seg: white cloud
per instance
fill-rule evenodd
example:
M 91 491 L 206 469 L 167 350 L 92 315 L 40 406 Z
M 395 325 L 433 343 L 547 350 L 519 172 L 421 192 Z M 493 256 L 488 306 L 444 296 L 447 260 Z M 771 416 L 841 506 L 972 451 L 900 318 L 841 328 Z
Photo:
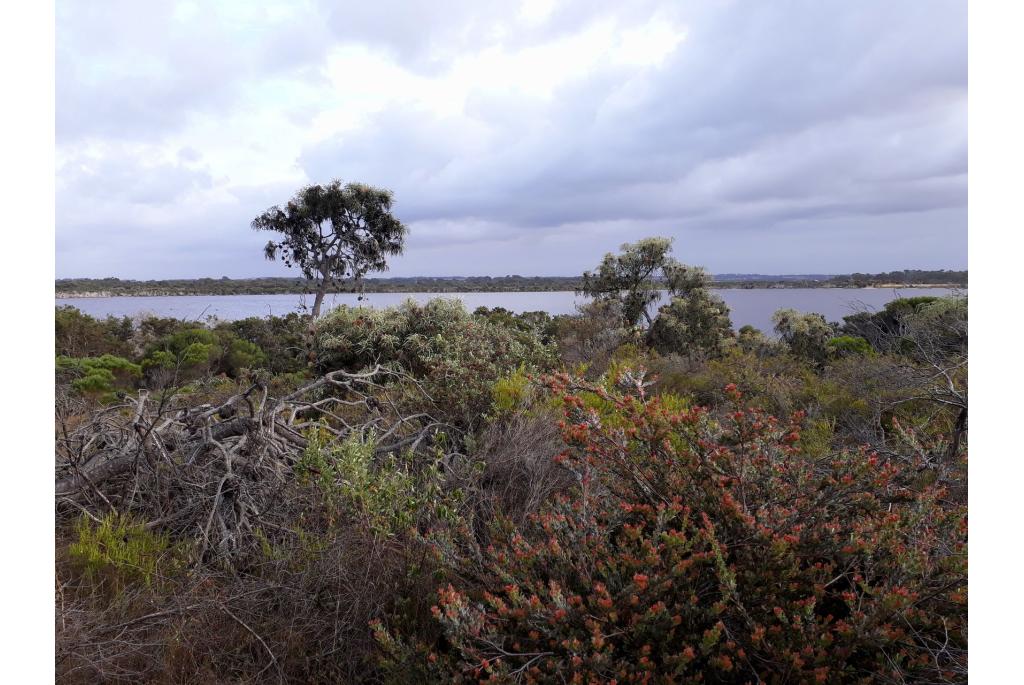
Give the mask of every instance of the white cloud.
M 966 225 L 955 223 L 966 201 L 966 12 L 960 3 L 800 2 L 788 5 L 723 2 L 476 2 L 335 2 L 82 3 L 58 1 L 58 274 L 105 275 L 125 264 L 153 276 L 205 275 L 220 254 L 237 276 L 268 272 L 247 222 L 268 205 L 285 201 L 300 184 L 340 177 L 394 188 L 399 215 L 412 224 L 411 254 L 397 261 L 394 272 L 532 272 L 504 264 L 513 257 L 558 274 L 576 272 L 628 237 L 664 231 L 691 245 L 725 244 L 738 231 L 749 237 L 720 254 L 700 257 L 728 271 L 761 259 L 760 271 L 782 270 L 784 259 L 764 247 L 799 231 L 814 271 L 875 268 L 893 256 L 875 242 L 876 256 L 835 242 L 886 228 L 905 232 L 907 245 L 941 233 L 924 266 L 962 266 Z M 840 268 L 854 253 L 863 263 Z M 804 222 L 816 222 L 820 232 L 808 234 Z M 530 257 L 530 247 L 557 252 Z M 438 249 L 459 257 L 439 262 Z

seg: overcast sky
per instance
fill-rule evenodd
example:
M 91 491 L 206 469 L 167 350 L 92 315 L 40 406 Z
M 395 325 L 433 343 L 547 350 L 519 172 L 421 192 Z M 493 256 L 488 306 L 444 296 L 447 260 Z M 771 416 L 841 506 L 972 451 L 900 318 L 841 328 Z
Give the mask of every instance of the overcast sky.
M 677 258 L 718 272 L 829 273 L 917 268 L 967 268 L 967 3 L 941 0 L 723 2 L 645 1 L 414 2 L 395 0 L 348 2 L 125 2 L 57 0 L 57 277 L 153 278 L 287 275 L 285 266 L 264 261 L 261 248 L 268 237 L 249 228 L 252 218 L 305 184 L 340 178 L 394 189 L 397 215 L 411 228 L 405 255 L 394 260 L 391 275 L 571 275 L 594 266 L 605 252 L 647 235 L 673 236 Z

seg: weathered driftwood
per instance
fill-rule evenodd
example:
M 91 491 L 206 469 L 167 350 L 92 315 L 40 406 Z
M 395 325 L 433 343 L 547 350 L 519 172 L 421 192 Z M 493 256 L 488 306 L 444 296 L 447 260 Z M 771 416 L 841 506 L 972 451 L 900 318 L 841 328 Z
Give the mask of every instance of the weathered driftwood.
M 377 454 L 425 448 L 437 433 L 453 429 L 423 412 L 403 412 L 400 400 L 412 393 L 420 395 L 419 407 L 430 403 L 414 380 L 403 373 L 379 367 L 361 373 L 333 371 L 281 397 L 271 397 L 266 383 L 259 381 L 217 405 L 188 406 L 187 397 L 143 391 L 118 405 L 97 410 L 88 420 L 73 427 L 71 419 L 81 414 L 67 403 L 58 403 L 55 492 L 59 515 L 85 512 L 95 518 L 109 511 L 127 511 L 139 515 L 151 526 L 198 536 L 202 541 L 202 554 L 215 548 L 230 557 L 234 550 L 253 543 L 254 527 L 275 524 L 264 513 L 280 505 L 280 494 L 308 443 L 308 429 L 324 431 L 338 439 L 375 436 Z

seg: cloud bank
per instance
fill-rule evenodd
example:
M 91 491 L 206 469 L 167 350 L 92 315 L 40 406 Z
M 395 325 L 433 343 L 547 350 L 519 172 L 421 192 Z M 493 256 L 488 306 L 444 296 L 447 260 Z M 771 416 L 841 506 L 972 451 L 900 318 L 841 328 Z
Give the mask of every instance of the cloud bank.
M 129 278 L 283 275 L 286 269 L 261 259 L 263 237 L 248 229 L 251 218 L 308 183 L 340 178 L 389 187 L 396 192 L 396 212 L 412 229 L 406 253 L 391 268 L 394 275 L 574 274 L 590 267 L 621 243 L 654 234 L 673 236 L 678 258 L 722 272 L 799 273 L 966 267 L 967 143 L 967 19 L 965 2 L 652 2 L 451 2 L 281 2 L 80 3 L 61 0 L 57 5 L 57 272 L 59 277 L 114 276 Z

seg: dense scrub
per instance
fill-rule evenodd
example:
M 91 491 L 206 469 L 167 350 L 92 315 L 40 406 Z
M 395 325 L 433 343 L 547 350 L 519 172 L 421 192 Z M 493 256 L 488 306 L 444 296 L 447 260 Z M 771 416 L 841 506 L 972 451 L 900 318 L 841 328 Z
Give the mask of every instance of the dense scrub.
M 305 293 L 310 289 L 304 279 L 283 277 L 232 279 L 224 278 L 210 278 L 137 281 L 114 278 L 90 279 L 57 279 L 54 286 L 58 296 L 91 293 L 108 293 L 112 295 L 213 295 Z M 365 292 L 397 292 L 420 293 L 562 291 L 576 290 L 582 285 L 582 278 L 574 276 L 548 276 L 532 277 L 515 275 L 492 277 L 374 277 L 364 279 L 363 288 Z M 885 273 L 830 276 L 751 276 L 730 274 L 716 277 L 717 287 L 860 287 L 898 284 L 906 286 L 921 284 L 968 287 L 968 271 L 937 270 L 933 271 L 905 270 Z
M 716 301 L 684 292 L 647 330 L 626 325 L 620 304 L 607 300 L 569 318 L 482 308 L 472 313 L 446 300 L 387 309 L 339 308 L 315 323 L 297 315 L 235 322 L 93 319 L 67 307 L 56 311 L 57 676 L 63 682 L 920 682 L 966 681 L 967 308 L 963 299 L 897 301 L 880 312 L 855 315 L 840 324 L 799 312 L 780 312 L 774 337 L 746 327 L 734 333 Z

